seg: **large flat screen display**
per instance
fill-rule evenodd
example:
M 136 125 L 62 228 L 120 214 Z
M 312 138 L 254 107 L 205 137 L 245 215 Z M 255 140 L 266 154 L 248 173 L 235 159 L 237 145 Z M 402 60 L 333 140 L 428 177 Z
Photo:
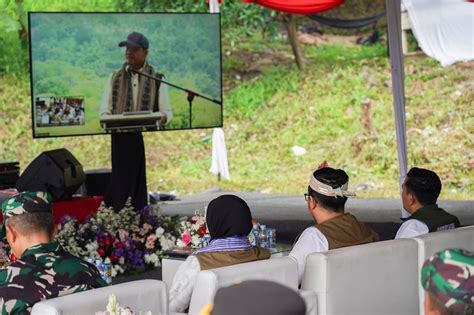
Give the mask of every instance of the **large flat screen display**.
M 29 12 L 29 21 L 32 113 L 33 138 L 99 134 L 115 132 L 128 132 L 218 127 L 222 126 L 223 114 L 222 99 L 220 19 L 219 14 L 175 13 L 71 13 Z

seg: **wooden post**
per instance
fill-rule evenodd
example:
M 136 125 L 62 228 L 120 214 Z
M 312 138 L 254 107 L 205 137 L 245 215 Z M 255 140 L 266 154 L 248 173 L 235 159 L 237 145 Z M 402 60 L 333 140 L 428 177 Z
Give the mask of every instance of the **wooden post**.
M 282 14 L 282 21 L 287 31 L 289 41 L 291 45 L 293 53 L 294 54 L 296 63 L 299 69 L 303 69 L 303 66 L 306 61 L 306 59 L 297 38 L 297 31 L 296 22 L 295 18 L 293 14 Z

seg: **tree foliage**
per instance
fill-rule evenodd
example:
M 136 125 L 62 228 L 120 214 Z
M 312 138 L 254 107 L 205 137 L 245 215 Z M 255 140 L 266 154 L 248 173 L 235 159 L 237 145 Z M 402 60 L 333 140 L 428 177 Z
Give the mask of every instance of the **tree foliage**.
M 0 72 L 18 74 L 25 74 L 28 69 L 28 52 L 27 48 L 28 38 L 27 29 L 27 11 L 46 12 L 196 12 L 205 13 L 210 11 L 207 2 L 203 0 L 177 0 L 173 1 L 157 0 L 0 0 Z M 239 0 L 231 0 L 222 2 L 221 13 L 222 37 L 237 39 L 241 36 L 248 35 L 257 32 L 262 32 L 266 34 L 274 34 L 278 26 L 278 22 L 274 19 L 276 12 L 257 5 L 244 3 Z M 88 44 L 94 37 L 87 36 L 90 26 L 87 22 L 80 25 L 76 25 L 69 30 L 74 34 L 75 43 Z M 177 39 L 174 48 L 179 49 L 188 49 L 193 47 L 184 47 Z M 174 60 L 176 66 L 181 65 Z

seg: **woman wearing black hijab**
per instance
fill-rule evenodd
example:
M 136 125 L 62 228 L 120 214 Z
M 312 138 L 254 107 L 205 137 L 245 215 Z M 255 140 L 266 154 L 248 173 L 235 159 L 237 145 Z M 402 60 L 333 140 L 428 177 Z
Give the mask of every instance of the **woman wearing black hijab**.
M 254 246 L 249 243 L 248 236 L 252 228 L 252 218 L 249 207 L 245 201 L 234 195 L 223 195 L 209 202 L 206 215 L 206 220 L 211 239 L 209 246 L 198 250 L 191 255 L 186 260 L 178 269 L 173 280 L 170 290 L 170 312 L 183 312 L 188 308 L 195 282 L 200 271 L 253 261 L 267 259 L 271 256 L 269 250 Z

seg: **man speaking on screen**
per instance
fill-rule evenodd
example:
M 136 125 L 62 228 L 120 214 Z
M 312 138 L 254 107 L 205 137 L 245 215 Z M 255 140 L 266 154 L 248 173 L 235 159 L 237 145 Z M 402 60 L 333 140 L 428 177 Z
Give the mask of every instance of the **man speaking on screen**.
M 125 47 L 125 62 L 120 69 L 113 72 L 106 86 L 102 100 L 101 111 L 101 115 L 111 115 L 122 114 L 126 112 L 141 112 L 145 111 L 160 112 L 162 115 L 159 122 L 162 127 L 171 121 L 172 117 L 167 84 L 165 84 L 134 72 L 133 70 L 148 74 L 159 79 L 164 79 L 164 75 L 156 71 L 146 60 L 148 54 L 149 42 L 147 38 L 142 34 L 137 32 L 131 32 L 126 39 L 118 44 L 119 47 Z

